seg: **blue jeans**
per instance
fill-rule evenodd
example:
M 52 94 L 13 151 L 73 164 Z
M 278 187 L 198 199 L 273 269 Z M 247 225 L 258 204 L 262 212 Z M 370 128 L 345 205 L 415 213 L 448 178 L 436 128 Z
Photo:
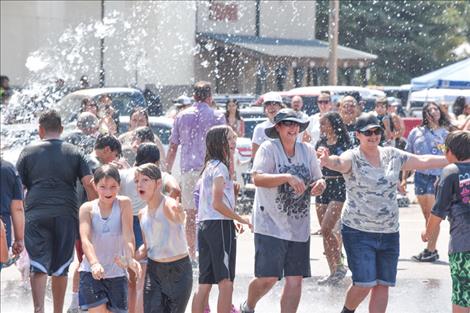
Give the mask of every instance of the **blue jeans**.
M 366 232 L 351 228 L 343 224 L 342 227 L 342 237 L 347 256 L 348 265 L 352 273 L 353 285 L 361 287 L 373 287 L 377 285 L 390 286 L 395 286 L 399 253 L 399 232 L 393 233 L 380 233 Z

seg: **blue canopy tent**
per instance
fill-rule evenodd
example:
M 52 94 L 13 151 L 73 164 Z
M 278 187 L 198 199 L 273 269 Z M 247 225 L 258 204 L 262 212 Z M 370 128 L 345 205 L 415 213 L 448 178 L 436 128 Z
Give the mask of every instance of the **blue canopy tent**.
M 411 80 L 411 90 L 418 90 L 430 88 L 439 88 L 462 89 L 470 89 L 470 58 L 461 61 L 424 75 Z

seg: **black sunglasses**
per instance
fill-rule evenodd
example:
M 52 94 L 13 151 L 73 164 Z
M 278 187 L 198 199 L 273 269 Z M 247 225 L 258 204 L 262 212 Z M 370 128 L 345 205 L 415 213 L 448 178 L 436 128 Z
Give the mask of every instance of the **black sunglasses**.
M 325 104 L 331 102 L 328 100 L 318 100 L 320 101 L 316 101 L 320 104 L 325 103 Z
M 378 128 L 374 129 L 376 130 L 371 130 L 361 131 L 360 133 L 368 137 L 374 135 L 372 134 L 377 135 L 383 134 L 382 133 L 382 129 Z
M 294 126 L 300 126 L 300 124 L 294 121 L 292 121 L 286 120 L 288 121 L 282 121 L 279 123 L 287 127 Z

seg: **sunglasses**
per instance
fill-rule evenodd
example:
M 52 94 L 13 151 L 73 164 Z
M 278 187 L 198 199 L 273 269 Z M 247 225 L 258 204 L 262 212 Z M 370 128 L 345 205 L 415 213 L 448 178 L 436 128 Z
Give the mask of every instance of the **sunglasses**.
M 294 121 L 281 121 L 280 124 L 282 124 L 282 125 L 287 127 L 296 126 L 300 126 L 300 124 Z
M 280 103 L 278 102 L 266 102 L 265 101 L 264 106 L 276 105 L 280 105 Z
M 316 102 L 318 102 L 318 104 L 327 104 L 331 101 L 327 100 L 320 100 Z
M 374 135 L 381 135 L 382 133 L 382 129 L 378 128 L 374 129 L 376 130 L 371 130 L 361 131 L 360 133 L 368 137 Z

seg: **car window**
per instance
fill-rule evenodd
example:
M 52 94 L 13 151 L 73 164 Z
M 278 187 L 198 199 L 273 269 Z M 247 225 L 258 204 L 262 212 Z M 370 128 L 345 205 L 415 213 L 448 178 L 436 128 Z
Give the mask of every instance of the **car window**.
M 111 98 L 114 109 L 121 115 L 129 115 L 131 110 L 136 107 L 145 107 L 145 101 L 142 95 L 138 93 L 132 93 L 126 92 L 124 93 L 107 93 Z M 97 102 L 101 95 L 96 95 L 93 99 Z
M 167 145 L 169 144 L 169 141 L 171 133 L 171 126 L 164 124 L 156 123 L 152 123 L 150 126 L 152 130 L 160 139 L 162 143 L 162 144 Z

